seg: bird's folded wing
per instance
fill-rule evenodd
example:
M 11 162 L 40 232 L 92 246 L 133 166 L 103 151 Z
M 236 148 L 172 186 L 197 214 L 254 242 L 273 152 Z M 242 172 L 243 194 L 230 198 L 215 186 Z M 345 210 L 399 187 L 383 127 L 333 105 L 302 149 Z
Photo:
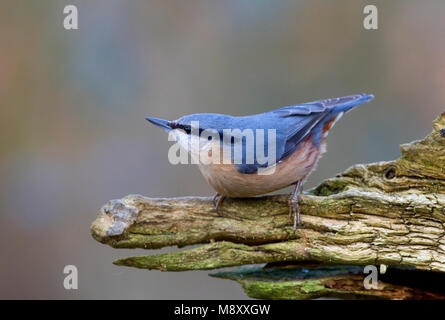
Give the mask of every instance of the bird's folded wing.
M 275 122 L 280 124 L 276 129 L 277 133 L 276 150 L 276 159 L 274 163 L 270 163 L 259 165 L 256 160 L 254 164 L 246 164 L 243 158 L 243 163 L 237 166 L 238 171 L 242 173 L 255 173 L 259 167 L 267 167 L 287 158 L 295 152 L 303 140 L 316 130 L 321 130 L 321 124 L 328 120 L 340 112 L 345 112 L 355 106 L 373 99 L 373 95 L 361 94 L 354 95 L 315 101 L 297 105 L 284 107 L 276 110 L 270 111 L 269 115 L 273 118 Z
M 299 105 L 286 107 L 273 111 L 274 112 L 283 118 L 294 117 L 295 121 L 295 125 L 290 125 L 283 152 L 282 154 L 278 156 L 277 161 L 280 161 L 293 154 L 300 144 L 314 129 L 321 122 L 327 117 L 334 116 L 337 112 L 346 111 L 346 108 L 352 107 L 362 103 L 371 97 L 370 95 L 362 94 L 320 100 Z

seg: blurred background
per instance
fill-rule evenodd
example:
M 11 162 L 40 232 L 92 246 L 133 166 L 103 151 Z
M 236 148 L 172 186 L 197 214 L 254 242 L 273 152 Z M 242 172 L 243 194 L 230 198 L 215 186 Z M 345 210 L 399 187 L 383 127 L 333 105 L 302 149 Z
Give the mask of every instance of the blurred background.
M 207 272 L 165 273 L 113 266 L 112 261 L 118 257 L 178 250 L 171 248 L 150 252 L 139 250 L 115 250 L 91 239 L 89 228 L 99 208 L 108 200 L 134 193 L 155 197 L 213 194 L 195 166 L 170 164 L 167 159 L 169 144 L 166 133 L 143 120 L 147 116 L 175 119 L 188 113 L 211 112 L 245 115 L 303 102 L 364 92 L 375 94 L 375 100 L 349 113 L 330 133 L 327 152 L 304 188 L 312 187 L 354 164 L 394 159 L 399 156 L 399 144 L 422 138 L 431 131 L 431 121 L 445 109 L 445 1 L 372 1 L 379 9 L 379 30 L 371 31 L 363 29 L 363 9 L 370 1 L 344 0 L 338 1 L 210 0 L 149 0 L 44 1 L 2 0 L 0 4 L 0 178 L 0 298 L 128 298 L 145 299 L 246 298 L 240 287 L 232 281 L 210 278 Z M 70 3 L 79 9 L 79 29 L 68 31 L 63 28 L 63 7 Z M 63 267 L 70 264 L 77 266 L 79 273 L 79 289 L 67 291 L 63 286 Z

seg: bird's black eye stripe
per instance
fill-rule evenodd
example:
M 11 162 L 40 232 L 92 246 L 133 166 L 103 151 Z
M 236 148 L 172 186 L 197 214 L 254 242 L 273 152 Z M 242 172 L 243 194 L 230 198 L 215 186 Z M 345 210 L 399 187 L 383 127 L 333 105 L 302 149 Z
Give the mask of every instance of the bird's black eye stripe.
M 187 124 L 183 124 L 174 122 L 170 122 L 169 125 L 172 129 L 179 129 L 183 130 L 188 134 L 192 133 L 191 132 L 191 126 Z M 199 128 L 199 134 L 200 134 L 206 129 L 201 128 Z
M 184 130 L 187 134 L 190 134 L 191 133 L 191 129 L 190 125 L 180 125 L 179 128 Z
M 191 128 L 190 125 L 182 124 L 174 122 L 170 122 L 169 125 L 172 129 L 181 129 L 185 131 L 185 132 L 189 134 L 191 132 Z

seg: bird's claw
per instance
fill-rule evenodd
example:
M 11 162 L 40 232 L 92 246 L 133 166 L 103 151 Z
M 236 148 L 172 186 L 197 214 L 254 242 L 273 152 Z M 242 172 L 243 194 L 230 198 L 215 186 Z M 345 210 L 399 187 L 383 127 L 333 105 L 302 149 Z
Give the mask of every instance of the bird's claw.
M 225 198 L 225 196 L 220 194 L 216 193 L 213 198 L 213 200 L 212 200 L 215 206 L 216 211 L 219 217 L 223 215 L 219 212 L 219 207 Z
M 215 207 L 216 207 L 217 203 L 217 200 L 220 195 L 219 193 L 215 193 L 215 194 L 212 199 L 212 201 Z
M 295 198 L 293 194 L 289 200 L 289 219 L 293 218 L 293 232 L 295 233 L 297 226 L 302 226 L 302 224 L 300 216 L 300 210 L 298 200 L 298 198 Z

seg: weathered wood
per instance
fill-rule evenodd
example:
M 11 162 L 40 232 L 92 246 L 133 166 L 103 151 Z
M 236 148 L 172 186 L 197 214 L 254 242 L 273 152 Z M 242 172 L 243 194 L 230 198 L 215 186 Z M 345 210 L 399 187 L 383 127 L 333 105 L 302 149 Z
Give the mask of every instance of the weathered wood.
M 276 300 L 281 299 L 309 299 L 322 298 L 361 299 L 382 299 L 401 300 L 424 299 L 445 299 L 445 289 L 436 285 L 437 281 L 444 281 L 445 274 L 434 275 L 418 271 L 393 268 L 389 269 L 386 277 L 376 283 L 376 287 L 366 289 L 364 285 L 363 268 L 359 267 L 337 266 L 326 266 L 311 268 L 264 269 L 258 266 L 253 267 L 241 267 L 232 271 L 215 273 L 210 276 L 234 280 L 241 284 L 247 295 L 252 298 Z M 422 287 L 410 286 L 414 277 L 417 283 L 422 283 Z M 387 279 L 396 280 L 391 284 Z M 404 279 L 405 283 L 399 280 Z
M 90 228 L 95 239 L 116 248 L 138 248 L 155 249 L 168 246 L 183 246 L 203 244 L 199 247 L 179 252 L 134 257 L 117 260 L 116 264 L 142 268 L 172 271 L 210 269 L 247 264 L 289 261 L 305 261 L 351 265 L 383 264 L 415 267 L 424 270 L 445 271 L 445 112 L 434 123 L 433 132 L 423 140 L 401 145 L 402 157 L 393 161 L 356 165 L 302 195 L 299 200 L 303 225 L 293 235 L 291 222 L 288 216 L 288 195 L 271 196 L 249 199 L 226 199 L 220 209 L 222 217 L 217 216 L 210 198 L 195 197 L 156 199 L 135 195 L 131 195 L 119 200 L 112 200 L 103 207 Z

